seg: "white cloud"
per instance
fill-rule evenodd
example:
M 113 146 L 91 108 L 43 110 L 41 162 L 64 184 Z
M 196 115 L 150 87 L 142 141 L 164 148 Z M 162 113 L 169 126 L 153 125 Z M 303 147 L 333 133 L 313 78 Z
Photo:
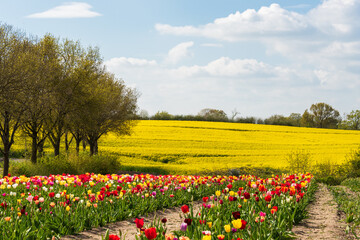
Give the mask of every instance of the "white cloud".
M 153 66 L 157 65 L 157 62 L 154 60 L 149 60 L 136 58 L 132 58 L 121 57 L 117 58 L 113 58 L 105 62 L 105 65 L 110 68 L 127 67 L 140 67 Z
M 306 16 L 309 22 L 321 32 L 331 35 L 338 36 L 343 36 L 349 35 L 355 33 L 359 33 L 360 21 L 360 0 L 325 0 L 322 4 L 315 8 L 310 11 Z
M 201 45 L 201 46 L 206 47 L 223 47 L 223 44 L 217 43 L 204 43 L 202 44 Z
M 275 69 L 271 66 L 253 59 L 233 59 L 226 57 L 222 57 L 208 63 L 207 65 L 201 66 L 196 65 L 192 66 L 182 66 L 178 68 L 170 70 L 175 76 L 190 77 L 202 76 L 217 77 L 237 77 L 255 75 L 273 75 Z
M 229 41 L 237 41 L 259 36 L 275 36 L 279 34 L 294 33 L 301 31 L 308 28 L 308 24 L 304 16 L 295 12 L 292 12 L 282 8 L 277 4 L 272 4 L 268 7 L 261 7 L 257 12 L 253 9 L 249 9 L 241 13 L 237 11 L 237 12 L 226 17 L 215 19 L 214 22 L 198 27 L 190 26 L 173 26 L 166 24 L 156 24 L 155 29 L 163 34 L 181 35 L 190 36 L 200 36 L 222 40 Z
M 321 4 L 305 14 L 300 14 L 294 11 L 289 11 L 277 4 L 272 4 L 268 7 L 262 7 L 257 11 L 253 9 L 248 9 L 241 13 L 237 12 L 226 17 L 216 19 L 212 22 L 201 26 L 173 26 L 166 24 L 156 24 L 154 29 L 163 34 L 169 34 L 181 36 L 199 36 L 226 41 L 254 40 L 261 41 L 270 38 L 277 38 L 281 37 L 287 39 L 292 37 L 295 39 L 300 37 L 306 41 L 316 39 L 320 37 L 337 36 L 353 36 L 358 37 L 360 32 L 360 0 L 326 0 Z
M 186 57 L 191 55 L 188 49 L 194 45 L 194 42 L 190 41 L 188 42 L 183 42 L 177 45 L 171 49 L 169 50 L 168 55 L 166 61 L 167 62 L 174 64 L 178 63 L 180 60 Z
M 155 24 L 158 33 L 179 36 L 190 36 L 203 37 L 204 43 L 196 46 L 209 47 L 206 56 L 213 58 L 202 64 L 176 65 L 157 64 L 155 60 L 145 60 L 143 64 L 136 64 L 125 57 L 116 64 L 115 58 L 106 62 L 119 77 L 123 77 L 128 84 L 136 85 L 141 93 L 140 104 L 141 108 L 146 109 L 152 114 L 159 110 L 166 110 L 173 114 L 197 113 L 201 108 L 210 107 L 222 109 L 229 112 L 236 107 L 243 115 L 268 116 L 272 114 L 288 114 L 292 112 L 302 112 L 314 102 L 326 102 L 343 112 L 348 112 L 357 107 L 359 100 L 358 93 L 360 89 L 360 0 L 323 0 L 321 4 L 304 14 L 284 9 L 277 4 L 255 10 L 251 9 L 235 13 L 200 26 L 174 26 L 167 24 Z M 193 47 L 194 42 L 185 42 L 172 48 L 165 57 L 168 63 L 180 63 L 186 57 L 192 55 L 188 48 Z M 260 47 L 254 56 L 250 51 L 255 45 Z M 206 43 L 209 39 L 216 39 L 215 43 Z M 260 55 L 263 48 L 267 56 Z M 231 58 L 225 55 L 226 52 L 231 52 Z M 223 49 L 215 49 L 210 47 L 223 47 Z M 253 45 L 246 49 L 249 43 Z
M 90 18 L 94 17 L 101 16 L 101 14 L 93 11 L 91 11 L 92 6 L 86 3 L 82 2 L 71 2 L 67 3 L 64 3 L 63 5 L 55 7 L 46 11 L 29 15 L 28 18 Z

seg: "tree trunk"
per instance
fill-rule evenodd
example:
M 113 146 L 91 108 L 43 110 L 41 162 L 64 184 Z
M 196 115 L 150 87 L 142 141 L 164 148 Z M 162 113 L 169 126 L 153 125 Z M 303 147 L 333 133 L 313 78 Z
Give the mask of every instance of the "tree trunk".
M 84 138 L 82 142 L 83 146 L 83 151 L 85 151 L 86 150 L 86 146 L 87 144 L 85 139 Z
M 35 164 L 36 164 L 37 160 L 37 149 L 38 151 L 37 137 L 38 136 L 34 135 L 32 137 L 32 143 L 31 158 L 31 162 Z
M 95 153 L 95 143 L 91 141 L 89 141 L 90 151 L 90 156 L 93 156 Z
M 65 149 L 67 153 L 69 150 L 69 146 L 68 135 L 68 131 L 65 131 L 65 137 L 64 135 L 65 141 Z
M 60 133 L 59 135 L 50 134 L 49 137 L 49 139 L 53 147 L 54 151 L 54 155 L 57 156 L 60 154 L 60 149 L 61 137 Z
M 39 142 L 38 146 L 38 150 L 39 156 L 43 156 L 44 154 L 44 147 L 45 141 L 40 141 L 42 142 Z
M 96 139 L 95 144 L 95 150 L 94 154 L 97 155 L 98 153 L 98 142 Z
M 92 136 L 88 136 L 87 139 L 88 144 L 89 142 L 90 150 L 90 156 L 96 155 L 98 151 L 97 146 L 97 142 L 98 138 L 95 134 L 95 137 L 93 134 Z
M 3 167 L 4 165 L 3 170 L 3 177 L 7 176 L 9 172 L 9 150 L 7 146 L 6 147 L 4 143 L 3 159 L 4 163 Z
M 80 148 L 81 139 L 75 139 L 76 145 L 76 152 L 78 156 Z
M 53 144 L 54 151 L 54 155 L 57 156 L 60 154 L 60 141 L 56 142 Z
M 16 130 L 18 129 L 19 123 L 18 121 L 13 125 L 12 130 L 10 126 L 11 118 L 10 113 L 9 115 L 7 111 L 3 116 L 3 125 L 0 126 L 0 133 L 3 144 L 3 149 L 0 151 L 4 154 L 4 159 L 3 176 L 7 176 L 9 172 L 9 159 L 10 151 L 11 147 L 14 142 L 14 138 Z

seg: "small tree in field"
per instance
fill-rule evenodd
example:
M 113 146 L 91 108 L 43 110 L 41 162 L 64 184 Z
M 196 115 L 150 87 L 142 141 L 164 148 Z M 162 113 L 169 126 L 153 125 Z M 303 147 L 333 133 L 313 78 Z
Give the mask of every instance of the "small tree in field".
M 287 163 L 289 164 L 289 167 L 291 171 L 300 172 L 304 172 L 309 171 L 309 170 L 311 166 L 311 154 L 307 151 L 303 149 L 299 150 L 297 150 L 293 151 L 286 156 Z

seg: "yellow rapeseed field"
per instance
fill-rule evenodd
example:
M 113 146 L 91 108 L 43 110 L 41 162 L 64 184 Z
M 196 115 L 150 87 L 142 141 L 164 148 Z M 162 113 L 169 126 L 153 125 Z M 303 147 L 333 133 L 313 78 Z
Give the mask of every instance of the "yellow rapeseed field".
M 146 121 L 139 121 L 133 132 L 132 136 L 120 137 L 110 134 L 102 138 L 99 143 L 99 150 L 105 152 L 118 155 L 121 162 L 128 169 L 147 169 L 156 168 L 165 169 L 170 173 L 195 173 L 201 171 L 211 171 L 241 167 L 265 167 L 282 168 L 287 167 L 286 157 L 291 151 L 305 149 L 311 153 L 313 163 L 329 162 L 336 164 L 340 164 L 344 162 L 348 153 L 360 145 L 360 131 L 319 129 L 279 126 L 232 123 L 181 121 L 160 121 L 148 120 Z

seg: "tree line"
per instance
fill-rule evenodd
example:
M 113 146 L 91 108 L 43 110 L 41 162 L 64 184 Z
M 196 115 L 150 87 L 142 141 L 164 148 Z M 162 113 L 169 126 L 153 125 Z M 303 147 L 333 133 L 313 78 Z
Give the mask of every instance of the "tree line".
M 303 114 L 299 113 L 292 113 L 288 116 L 276 114 L 265 119 L 254 117 L 236 117 L 240 113 L 235 110 L 232 112 L 230 117 L 222 110 L 207 108 L 202 110 L 196 115 L 172 115 L 165 111 L 159 111 L 151 117 L 144 109 L 137 114 L 137 119 L 150 120 L 176 120 L 199 121 L 233 122 L 240 123 L 247 123 L 260 124 L 289 126 L 306 127 L 339 129 L 360 130 L 360 110 L 354 110 L 347 114 L 342 119 L 338 111 L 328 104 L 324 103 L 315 103 L 310 106 L 310 108 L 305 110 Z
M 2 143 L 0 150 L 4 160 L 3 176 L 7 175 L 9 167 L 9 154 L 17 133 L 21 131 L 31 138 L 31 161 L 36 164 L 38 153 L 42 152 L 45 141 L 49 141 L 53 147 L 55 156 L 59 155 L 61 140 L 70 136 L 75 142 L 77 152 L 82 141 L 86 141 L 90 148 L 90 155 L 97 154 L 99 138 L 109 132 L 114 132 L 122 135 L 129 134 L 136 121 L 133 120 L 137 110 L 137 101 L 139 94 L 133 89 L 126 86 L 122 80 L 118 79 L 105 68 L 98 48 L 94 47 L 84 48 L 79 42 L 66 39 L 61 40 L 48 34 L 41 38 L 31 37 L 9 25 L 0 24 L 0 135 Z

